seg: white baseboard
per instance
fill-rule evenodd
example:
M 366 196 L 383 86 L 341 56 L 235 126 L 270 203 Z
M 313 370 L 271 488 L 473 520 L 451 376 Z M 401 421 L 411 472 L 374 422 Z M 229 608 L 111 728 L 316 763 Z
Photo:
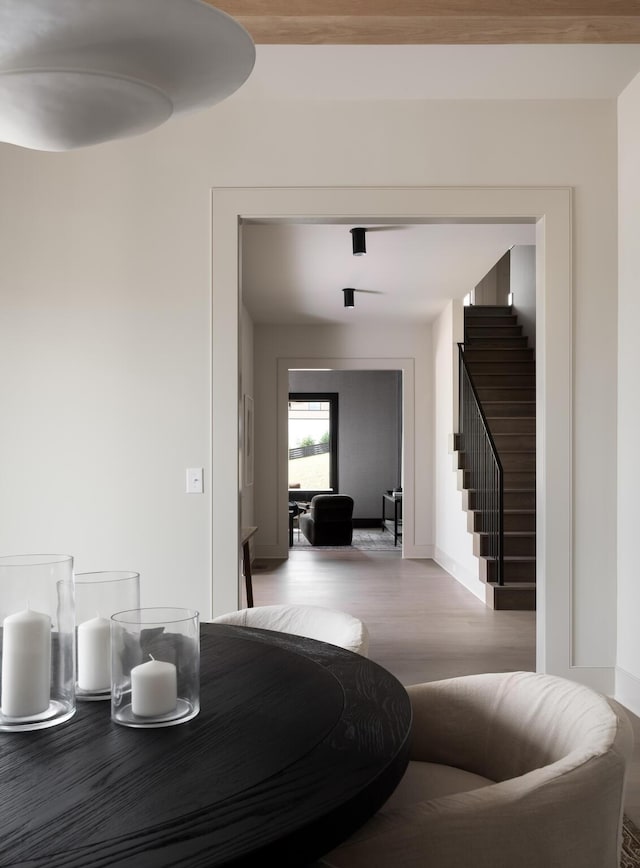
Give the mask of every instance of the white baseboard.
M 405 543 L 403 549 L 403 557 L 407 559 L 434 559 L 434 548 L 433 544 L 425 545 L 410 545 L 409 543 Z
M 453 577 L 468 590 L 484 603 L 485 601 L 485 584 L 479 579 L 478 575 L 470 571 L 457 562 L 440 549 L 435 547 L 434 561 Z
M 640 717 L 640 679 L 620 667 L 616 667 L 615 672 L 615 687 L 614 698 L 634 714 Z
M 261 545 L 255 547 L 254 559 L 275 560 L 280 560 L 288 558 L 290 550 L 288 546 L 284 549 L 277 545 Z M 409 545 L 407 542 L 402 549 L 403 557 L 409 559 L 434 559 L 434 547 L 432 544 L 428 545 Z M 398 543 L 398 549 L 402 547 L 402 543 Z
M 256 545 L 254 555 L 254 559 L 264 559 L 268 560 L 272 559 L 276 559 L 280 560 L 288 558 L 289 554 L 289 548 L 276 545 L 266 545 Z

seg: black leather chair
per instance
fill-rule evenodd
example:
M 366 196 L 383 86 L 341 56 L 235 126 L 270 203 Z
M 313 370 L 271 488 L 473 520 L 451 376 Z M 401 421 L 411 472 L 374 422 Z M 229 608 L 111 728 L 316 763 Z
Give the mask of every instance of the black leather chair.
M 325 495 L 316 495 L 312 498 L 309 511 L 305 514 L 299 516 L 300 529 L 311 545 L 321 546 L 326 545 L 351 545 L 353 528 L 352 519 L 354 501 L 349 495 L 327 494 Z

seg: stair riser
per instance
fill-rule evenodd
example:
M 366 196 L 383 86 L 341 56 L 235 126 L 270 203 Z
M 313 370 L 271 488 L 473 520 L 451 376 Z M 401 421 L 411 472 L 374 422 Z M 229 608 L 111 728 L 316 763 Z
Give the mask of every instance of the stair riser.
M 473 347 L 465 350 L 464 356 L 468 363 L 477 363 L 499 362 L 511 369 L 512 364 L 518 362 L 533 362 L 533 350 L 529 348 L 509 348 L 501 349 Z
M 521 332 L 522 327 L 517 323 L 517 317 L 514 313 L 509 315 L 495 316 L 488 315 L 481 317 L 471 317 L 465 316 L 464 326 L 466 335 L 467 330 L 472 329 L 497 327 L 498 328 L 508 328 L 517 327 Z
M 468 338 L 465 344 L 467 348 L 466 353 L 471 349 L 487 349 L 491 348 L 500 349 L 527 349 L 527 337 L 503 336 L 499 337 L 493 336 L 477 336 L 479 337 Z
M 500 460 L 504 471 L 518 471 L 535 472 L 536 458 L 535 452 L 506 452 L 500 455 Z M 465 469 L 472 459 L 466 452 L 457 452 L 457 469 Z
M 504 532 L 535 532 L 536 526 L 535 513 L 518 513 L 512 514 L 505 510 L 504 517 Z M 467 527 L 470 532 L 475 532 L 480 533 L 494 520 L 494 516 L 486 516 L 482 511 L 469 511 L 468 516 Z
M 535 489 L 535 471 L 520 471 L 506 470 L 503 475 L 503 484 L 505 489 L 512 488 L 526 488 Z
M 489 420 L 495 417 L 525 416 L 531 418 L 535 417 L 536 406 L 534 401 L 524 401 L 520 402 L 504 401 L 487 401 L 482 404 L 486 418 Z
M 536 540 L 535 535 L 531 536 L 527 535 L 505 535 L 503 536 L 504 542 L 504 556 L 526 556 L 535 557 L 536 551 Z M 473 550 L 475 555 L 479 557 L 485 557 L 491 555 L 491 551 L 492 541 L 486 535 L 474 534 L 474 543 Z
M 494 338 L 502 339 L 510 337 L 528 340 L 522 334 L 522 327 L 515 324 L 496 324 L 486 325 L 483 321 L 482 325 L 468 325 L 465 329 L 465 342 L 479 338 L 485 338 L 489 339 Z
M 498 386 L 476 386 L 478 396 L 483 407 L 485 403 L 493 401 L 510 401 L 517 402 L 524 401 L 535 402 L 536 398 L 536 392 L 535 388 L 528 388 L 508 386 L 496 387 Z
M 489 373 L 472 374 L 474 384 L 477 389 L 483 387 L 509 387 L 528 388 L 535 389 L 535 374 L 529 374 Z
M 535 452 L 506 452 L 500 455 L 500 460 L 504 471 L 520 471 L 535 472 L 536 462 L 536 456 Z
M 516 492 L 504 491 L 504 505 L 505 509 L 531 509 L 535 510 L 536 506 L 536 495 L 535 490 L 529 491 Z
M 536 501 L 535 490 L 530 491 L 515 491 L 517 492 L 504 491 L 504 509 L 529 509 L 534 510 L 536 507 Z M 467 510 L 479 510 L 482 505 L 482 497 L 480 493 L 474 490 L 465 490 L 463 501 L 463 508 Z
M 503 453 L 517 451 L 528 451 L 535 452 L 536 441 L 535 434 L 531 433 L 515 433 L 513 434 L 493 434 L 494 443 L 501 457 Z
M 534 511 L 530 512 L 515 513 L 511 513 L 507 511 L 504 515 L 504 530 L 507 532 L 523 531 L 528 532 L 535 532 L 536 528 L 536 516 Z
M 531 360 L 518 361 L 514 360 L 507 366 L 501 361 L 471 360 L 467 359 L 469 369 L 473 378 L 479 374 L 488 373 L 510 373 L 525 373 L 535 375 L 535 362 Z
M 503 317 L 514 316 L 511 306 L 497 305 L 479 305 L 477 306 L 471 305 L 464 308 L 465 320 L 470 319 L 489 317 L 493 316 L 498 317 Z
M 513 561 L 503 560 L 504 578 L 504 582 L 515 583 L 535 583 L 536 579 L 536 562 L 534 558 L 524 561 Z M 489 582 L 497 582 L 497 562 L 493 560 L 481 558 L 479 560 L 480 569 L 479 573 L 481 580 Z
M 488 585 L 485 592 L 485 601 L 487 606 L 498 611 L 535 611 L 536 607 L 536 593 L 535 588 L 506 588 L 498 586 Z
M 527 433 L 535 434 L 536 428 L 536 421 L 535 417 L 493 417 L 488 420 L 490 431 L 495 436 L 506 433 L 506 434 Z
M 531 471 L 519 471 L 509 470 L 504 472 L 503 477 L 503 484 L 505 488 L 522 488 L 535 489 L 535 472 Z M 460 468 L 461 478 L 460 483 L 463 488 L 469 489 L 475 487 L 471 478 L 470 471 Z

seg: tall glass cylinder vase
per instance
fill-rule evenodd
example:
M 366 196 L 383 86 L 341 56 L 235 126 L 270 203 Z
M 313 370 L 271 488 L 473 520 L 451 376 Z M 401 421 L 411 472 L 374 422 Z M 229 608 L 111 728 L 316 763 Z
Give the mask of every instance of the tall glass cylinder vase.
M 99 571 L 75 574 L 75 604 L 77 631 L 76 638 L 76 699 L 81 700 L 109 700 L 111 693 L 111 650 L 110 619 L 113 614 L 124 610 L 137 609 L 140 605 L 140 573 L 128 571 Z
M 111 715 L 113 721 L 122 725 L 141 728 L 173 726 L 190 720 L 199 713 L 200 656 L 199 613 L 194 610 L 178 608 L 143 608 L 114 614 L 111 619 L 112 672 Z
M 0 557 L 0 622 L 1 628 L 0 731 L 21 731 L 48 728 L 68 720 L 75 712 L 75 614 L 73 557 L 68 555 L 36 554 Z

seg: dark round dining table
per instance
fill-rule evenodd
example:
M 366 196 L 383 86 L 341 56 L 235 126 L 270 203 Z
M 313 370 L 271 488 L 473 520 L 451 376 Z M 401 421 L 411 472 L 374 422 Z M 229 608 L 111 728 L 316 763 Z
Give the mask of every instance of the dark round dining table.
M 306 866 L 344 840 L 383 804 L 399 782 L 407 766 L 412 712 L 406 691 L 394 676 L 371 660 L 329 644 L 287 634 L 236 626 L 202 623 L 201 628 L 201 712 L 189 722 L 167 728 L 139 729 L 124 727 L 110 721 L 110 702 L 78 702 L 76 715 L 66 723 L 47 730 L 19 733 L 0 733 L 0 773 L 2 784 L 0 839 L 1 868 L 145 868 L 237 866 Z

